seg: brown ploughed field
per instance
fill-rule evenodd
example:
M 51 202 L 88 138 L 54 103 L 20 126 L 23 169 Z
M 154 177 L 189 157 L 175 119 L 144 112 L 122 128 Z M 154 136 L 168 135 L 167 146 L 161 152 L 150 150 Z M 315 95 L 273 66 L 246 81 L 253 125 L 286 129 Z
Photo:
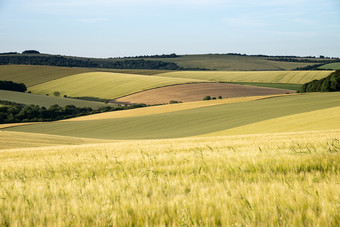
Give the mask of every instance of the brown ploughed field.
M 283 89 L 269 88 L 235 84 L 227 83 L 193 83 L 191 84 L 185 84 L 168 86 L 149 90 L 137 93 L 116 99 L 112 102 L 131 103 L 143 103 L 151 105 L 156 104 L 161 104 L 168 103 L 172 100 L 184 102 L 199 101 L 203 99 L 206 96 L 216 97 L 221 96 L 224 98 L 240 97 L 249 96 L 273 95 L 277 94 L 294 93 L 295 91 Z

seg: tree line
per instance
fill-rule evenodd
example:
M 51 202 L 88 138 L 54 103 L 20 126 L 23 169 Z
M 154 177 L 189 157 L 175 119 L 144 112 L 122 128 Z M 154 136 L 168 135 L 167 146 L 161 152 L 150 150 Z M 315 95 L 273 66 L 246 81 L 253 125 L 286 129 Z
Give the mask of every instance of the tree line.
M 164 70 L 190 70 L 179 66 L 175 63 L 171 62 L 167 62 L 152 60 L 147 60 L 141 59 L 131 60 L 127 59 L 123 60 L 105 59 L 87 59 L 67 57 L 54 55 L 36 55 L 10 54 L 8 55 L 0 55 L 0 65 L 16 64 L 35 65 L 61 66 L 68 67 L 77 67 L 98 68 L 121 69 L 146 69 L 153 70 L 151 69 Z M 197 70 L 199 69 L 193 68 L 192 70 Z
M 23 83 L 17 83 L 12 81 L 0 80 L 0 90 L 7 90 L 21 92 L 25 92 L 27 89 L 26 85 Z
M 11 123 L 32 122 L 55 121 L 70 118 L 92 114 L 105 112 L 112 111 L 116 111 L 137 108 L 146 107 L 147 105 L 142 103 L 140 104 L 135 104 L 127 106 L 104 106 L 97 109 L 93 109 L 89 107 L 77 107 L 73 105 L 68 105 L 63 107 L 56 104 L 51 106 L 48 108 L 37 105 L 23 105 L 11 102 L 5 101 L 0 101 L 0 103 L 4 106 L 0 106 L 0 123 Z
M 332 73 L 328 76 L 322 79 L 318 80 L 314 80 L 310 82 L 303 84 L 301 88 L 300 88 L 298 92 L 329 92 L 340 91 L 340 70 L 338 70 Z

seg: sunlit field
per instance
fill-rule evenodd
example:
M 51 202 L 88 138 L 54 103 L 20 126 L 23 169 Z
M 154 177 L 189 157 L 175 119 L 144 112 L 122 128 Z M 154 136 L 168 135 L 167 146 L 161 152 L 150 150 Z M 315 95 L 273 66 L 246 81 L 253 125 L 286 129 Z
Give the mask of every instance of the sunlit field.
M 177 226 L 181 225 L 198 226 L 204 225 L 209 226 L 340 226 L 340 142 L 340 130 L 296 133 L 264 134 L 245 136 L 213 137 L 186 139 L 124 142 L 104 144 L 0 150 L 0 226 L 54 226 L 58 225 L 103 226 L 154 226 Z

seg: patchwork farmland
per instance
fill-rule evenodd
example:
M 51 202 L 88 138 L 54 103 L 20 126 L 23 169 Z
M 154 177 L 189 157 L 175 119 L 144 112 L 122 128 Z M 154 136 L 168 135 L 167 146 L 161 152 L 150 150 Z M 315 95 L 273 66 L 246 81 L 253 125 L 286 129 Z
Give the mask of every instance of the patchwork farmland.
M 25 83 L 32 94 L 0 90 L 1 108 L 7 105 L 5 101 L 10 101 L 25 105 L 32 104 L 48 107 L 54 104 L 82 106 L 110 106 L 102 100 L 113 100 L 117 102 L 154 104 L 168 103 L 172 100 L 184 102 L 133 109 L 114 111 L 49 122 L 13 123 L 0 125 L 0 226 L 61 226 L 65 225 L 86 226 L 180 226 L 340 226 L 340 113 L 340 92 L 304 93 L 294 93 L 297 87 L 307 82 L 328 76 L 332 71 L 179 71 L 103 69 L 46 66 L 2 65 L 0 69 L 0 80 L 9 80 L 20 83 Z M 195 56 L 191 56 L 192 63 L 188 58 L 175 58 L 184 65 L 198 64 Z M 292 69 L 298 64 L 272 61 L 271 70 L 280 64 Z M 60 96 L 90 98 L 97 101 L 87 101 L 61 97 L 53 97 L 53 92 L 59 92 Z M 247 68 L 260 67 L 261 58 L 257 57 Z M 203 97 L 209 95 L 221 99 L 201 101 Z M 219 68 L 230 68 L 232 63 L 221 64 Z M 201 60 L 202 66 L 213 63 Z

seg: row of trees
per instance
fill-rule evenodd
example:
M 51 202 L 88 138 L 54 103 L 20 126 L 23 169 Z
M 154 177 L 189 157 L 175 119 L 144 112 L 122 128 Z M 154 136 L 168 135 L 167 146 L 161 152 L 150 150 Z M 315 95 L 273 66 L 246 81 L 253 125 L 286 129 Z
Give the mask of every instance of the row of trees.
M 327 92 L 340 91 L 340 70 L 337 70 L 325 78 L 318 80 L 314 80 L 310 82 L 303 84 L 299 91 L 297 92 Z
M 60 66 L 71 67 L 78 67 L 101 68 L 124 69 L 148 69 L 171 70 L 183 70 L 184 68 L 178 66 L 177 64 L 169 62 L 157 61 L 140 59 L 132 60 L 114 60 L 102 59 L 104 60 L 96 59 L 84 59 L 68 57 L 52 55 L 0 55 L 0 65 L 13 64 L 38 65 Z
M 0 103 L 4 105 L 0 107 L 0 123 L 8 123 L 31 122 L 54 121 L 86 115 L 104 112 L 110 111 L 114 111 L 144 107 L 147 105 L 143 104 L 136 104 L 128 106 L 104 106 L 97 109 L 93 109 L 89 107 L 84 107 L 80 108 L 73 105 L 68 105 L 64 107 L 57 105 L 53 105 L 48 108 L 37 106 L 39 105 L 21 105 L 16 103 L 4 101 L 0 101 Z
M 0 80 L 0 90 L 8 90 L 12 91 L 25 92 L 27 89 L 26 85 L 22 83 L 16 83 L 12 81 L 10 81 Z

